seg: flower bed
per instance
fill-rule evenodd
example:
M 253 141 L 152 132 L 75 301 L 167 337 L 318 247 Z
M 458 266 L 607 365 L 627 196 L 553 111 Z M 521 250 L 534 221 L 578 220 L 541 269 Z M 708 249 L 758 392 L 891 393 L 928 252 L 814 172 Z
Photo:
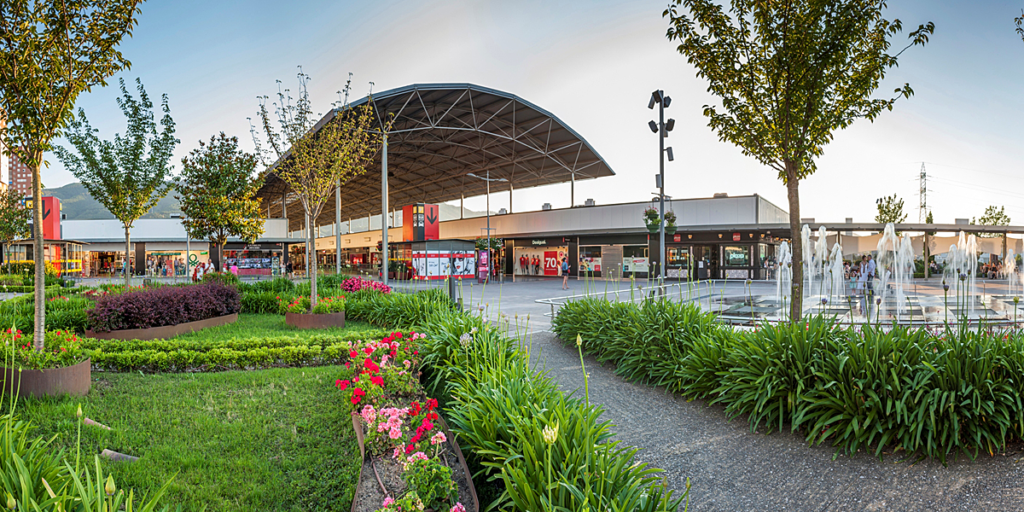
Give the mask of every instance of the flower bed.
M 453 307 L 441 290 L 408 294 L 352 294 L 348 299 L 351 316 L 381 325 L 424 325 L 429 335 L 418 340 L 427 387 L 436 396 L 448 396 L 446 412 L 453 432 L 469 455 L 481 468 L 477 476 L 499 487 L 495 501 L 480 508 L 523 511 L 556 510 L 641 510 L 648 512 L 675 512 L 689 493 L 676 497 L 656 475 L 659 471 L 635 460 L 636 451 L 612 440 L 611 424 L 601 420 L 601 408 L 580 397 L 568 397 L 546 376 L 533 370 L 525 343 L 507 336 L 505 326 L 495 329 L 481 319 Z
M 176 287 L 162 287 L 100 298 L 93 309 L 88 312 L 89 324 L 93 332 L 100 333 L 131 329 L 144 329 L 199 321 L 238 313 L 240 308 L 238 291 L 234 287 L 217 284 L 202 284 Z
M 81 341 L 74 332 L 62 331 L 49 331 L 45 333 L 44 350 L 35 350 L 31 335 L 25 335 L 19 330 L 8 329 L 0 335 L 4 342 L 0 349 L 0 356 L 4 362 L 2 370 L 5 385 L 4 392 L 11 393 L 17 392 L 17 396 L 47 396 L 67 394 L 76 395 L 86 395 L 90 388 L 90 363 L 81 346 Z
M 334 383 L 343 395 L 343 406 L 350 410 L 364 460 L 352 512 L 371 512 L 375 510 L 468 510 L 475 512 L 479 509 L 469 471 L 451 435 L 447 432 L 437 411 L 437 400 L 427 398 L 418 381 L 418 341 L 425 336 L 415 333 L 395 332 L 379 341 L 351 343 L 342 376 Z
M 343 280 L 341 287 L 344 292 L 356 292 L 364 289 L 378 291 L 384 293 L 390 293 L 392 289 L 388 286 L 381 282 L 369 280 L 361 277 L 354 277 Z

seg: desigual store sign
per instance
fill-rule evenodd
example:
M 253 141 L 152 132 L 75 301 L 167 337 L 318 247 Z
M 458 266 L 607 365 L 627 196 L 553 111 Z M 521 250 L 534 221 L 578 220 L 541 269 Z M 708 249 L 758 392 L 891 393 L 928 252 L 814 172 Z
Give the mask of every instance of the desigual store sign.
M 539 239 L 519 240 L 515 241 L 513 257 L 513 271 L 515 275 L 531 276 L 559 276 L 561 261 L 568 258 L 568 245 L 564 243 L 562 238 L 556 239 Z

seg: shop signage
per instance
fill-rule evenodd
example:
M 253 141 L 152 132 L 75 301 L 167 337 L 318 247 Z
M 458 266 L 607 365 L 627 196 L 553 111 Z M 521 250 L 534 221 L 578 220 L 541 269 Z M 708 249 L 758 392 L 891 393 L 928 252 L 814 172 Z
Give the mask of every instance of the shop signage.
M 740 233 L 733 233 L 732 238 L 733 241 L 739 241 L 741 240 L 741 236 Z
M 261 246 L 258 244 L 249 244 L 245 246 L 245 250 L 248 251 L 257 251 L 261 250 Z
M 531 241 L 532 245 L 538 246 L 542 246 L 547 245 L 547 241 L 543 239 L 537 240 L 539 239 L 535 239 Z
M 681 234 L 677 234 L 673 235 L 673 241 L 676 242 L 681 242 Z
M 544 275 L 549 276 L 557 276 L 559 267 L 558 255 L 558 251 L 545 251 L 543 264 L 544 268 Z

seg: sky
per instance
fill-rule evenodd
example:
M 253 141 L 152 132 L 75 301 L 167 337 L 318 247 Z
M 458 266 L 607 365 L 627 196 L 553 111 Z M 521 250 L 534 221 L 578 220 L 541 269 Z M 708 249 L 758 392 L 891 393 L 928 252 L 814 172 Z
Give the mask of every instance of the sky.
M 678 198 L 758 194 L 787 210 L 786 190 L 776 173 L 717 137 L 702 114 L 702 106 L 716 101 L 666 34 L 665 0 L 510 1 L 400 0 L 348 1 L 176 0 L 144 2 L 133 36 L 120 46 L 133 65 L 102 87 L 80 96 L 77 103 L 105 139 L 125 130 L 125 121 L 116 104 L 117 78 L 140 79 L 153 99 L 167 93 L 180 144 L 174 157 L 176 173 L 183 156 L 220 130 L 239 137 L 244 148 L 253 149 L 247 118 L 256 116 L 258 96 L 276 94 L 278 80 L 294 88 L 298 66 L 311 76 L 310 95 L 316 112 L 327 112 L 351 71 L 355 97 L 390 89 L 415 83 L 467 82 L 513 93 L 551 112 L 589 141 L 608 163 L 617 176 L 576 183 L 576 204 L 592 197 L 599 204 L 651 200 L 658 168 L 657 138 L 646 126 L 656 113 L 646 108 L 652 90 L 663 89 L 673 100 L 665 115 L 677 121 L 666 143 L 674 148 L 675 162 L 666 162 L 666 194 Z M 895 194 L 904 199 L 909 222 L 918 221 L 919 175 L 923 162 L 928 176 L 927 202 L 938 224 L 981 215 L 987 205 L 1004 206 L 1014 225 L 1024 224 L 1024 93 L 1024 43 L 1014 30 L 1024 1 L 890 0 L 887 16 L 902 19 L 906 33 L 929 20 L 937 26 L 928 46 L 909 49 L 879 88 L 879 97 L 908 82 L 916 93 L 873 121 L 859 121 L 837 133 L 817 162 L 818 171 L 800 184 L 801 216 L 823 221 L 872 221 L 877 197 Z M 515 190 L 513 211 L 536 210 L 548 201 L 556 208 L 570 206 L 569 184 Z M 51 153 L 42 179 L 49 188 L 76 181 Z M 491 196 L 491 210 L 509 206 L 507 192 Z M 466 199 L 467 208 L 483 210 L 484 198 Z

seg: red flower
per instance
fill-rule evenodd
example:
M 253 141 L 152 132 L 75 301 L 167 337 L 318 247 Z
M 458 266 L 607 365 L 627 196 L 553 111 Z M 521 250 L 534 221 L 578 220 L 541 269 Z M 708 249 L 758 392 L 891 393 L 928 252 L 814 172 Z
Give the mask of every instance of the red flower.
M 416 435 L 409 439 L 412 443 L 416 443 L 420 441 L 421 437 L 420 433 Z
M 372 383 L 378 385 L 376 386 L 384 387 L 384 381 L 382 377 L 378 376 L 371 376 L 370 379 Z
M 351 399 L 351 403 L 354 405 L 358 404 L 360 402 L 361 398 L 357 396 L 353 396 Z
M 336 381 L 336 386 L 341 390 L 345 390 L 348 386 L 351 383 L 347 380 L 340 380 L 340 379 Z
M 354 350 L 349 352 L 351 353 L 349 354 L 352 359 L 354 359 L 358 357 L 358 353 Z
M 395 358 L 397 357 L 397 352 L 394 350 L 393 349 L 390 353 L 390 357 Z
M 413 416 L 417 416 L 421 410 L 420 404 L 417 402 L 413 402 L 410 406 L 410 414 Z
M 350 362 L 346 362 L 345 365 L 346 368 L 350 368 Z
M 374 350 L 370 347 L 366 347 L 364 350 L 364 352 L 368 355 L 372 354 Z
M 365 396 L 365 392 L 360 388 L 355 388 L 353 392 L 353 396 L 358 396 L 360 397 Z
M 367 358 L 364 362 L 364 366 L 369 370 L 373 372 L 378 372 L 380 371 L 380 367 L 369 358 Z
M 434 427 L 433 423 L 428 420 L 429 419 L 424 419 L 422 424 L 420 425 L 425 428 L 424 429 L 428 431 L 433 429 Z
M 401 339 L 403 337 L 403 333 L 399 332 L 398 332 L 396 337 L 399 339 Z
M 413 353 L 414 355 L 418 355 L 418 351 L 414 351 Z
M 415 449 L 415 445 L 413 444 L 409 444 L 405 449 L 405 453 L 407 454 L 411 454 L 414 450 Z
M 436 399 L 431 398 L 427 401 L 426 405 L 428 410 L 432 410 L 438 407 L 438 403 Z

